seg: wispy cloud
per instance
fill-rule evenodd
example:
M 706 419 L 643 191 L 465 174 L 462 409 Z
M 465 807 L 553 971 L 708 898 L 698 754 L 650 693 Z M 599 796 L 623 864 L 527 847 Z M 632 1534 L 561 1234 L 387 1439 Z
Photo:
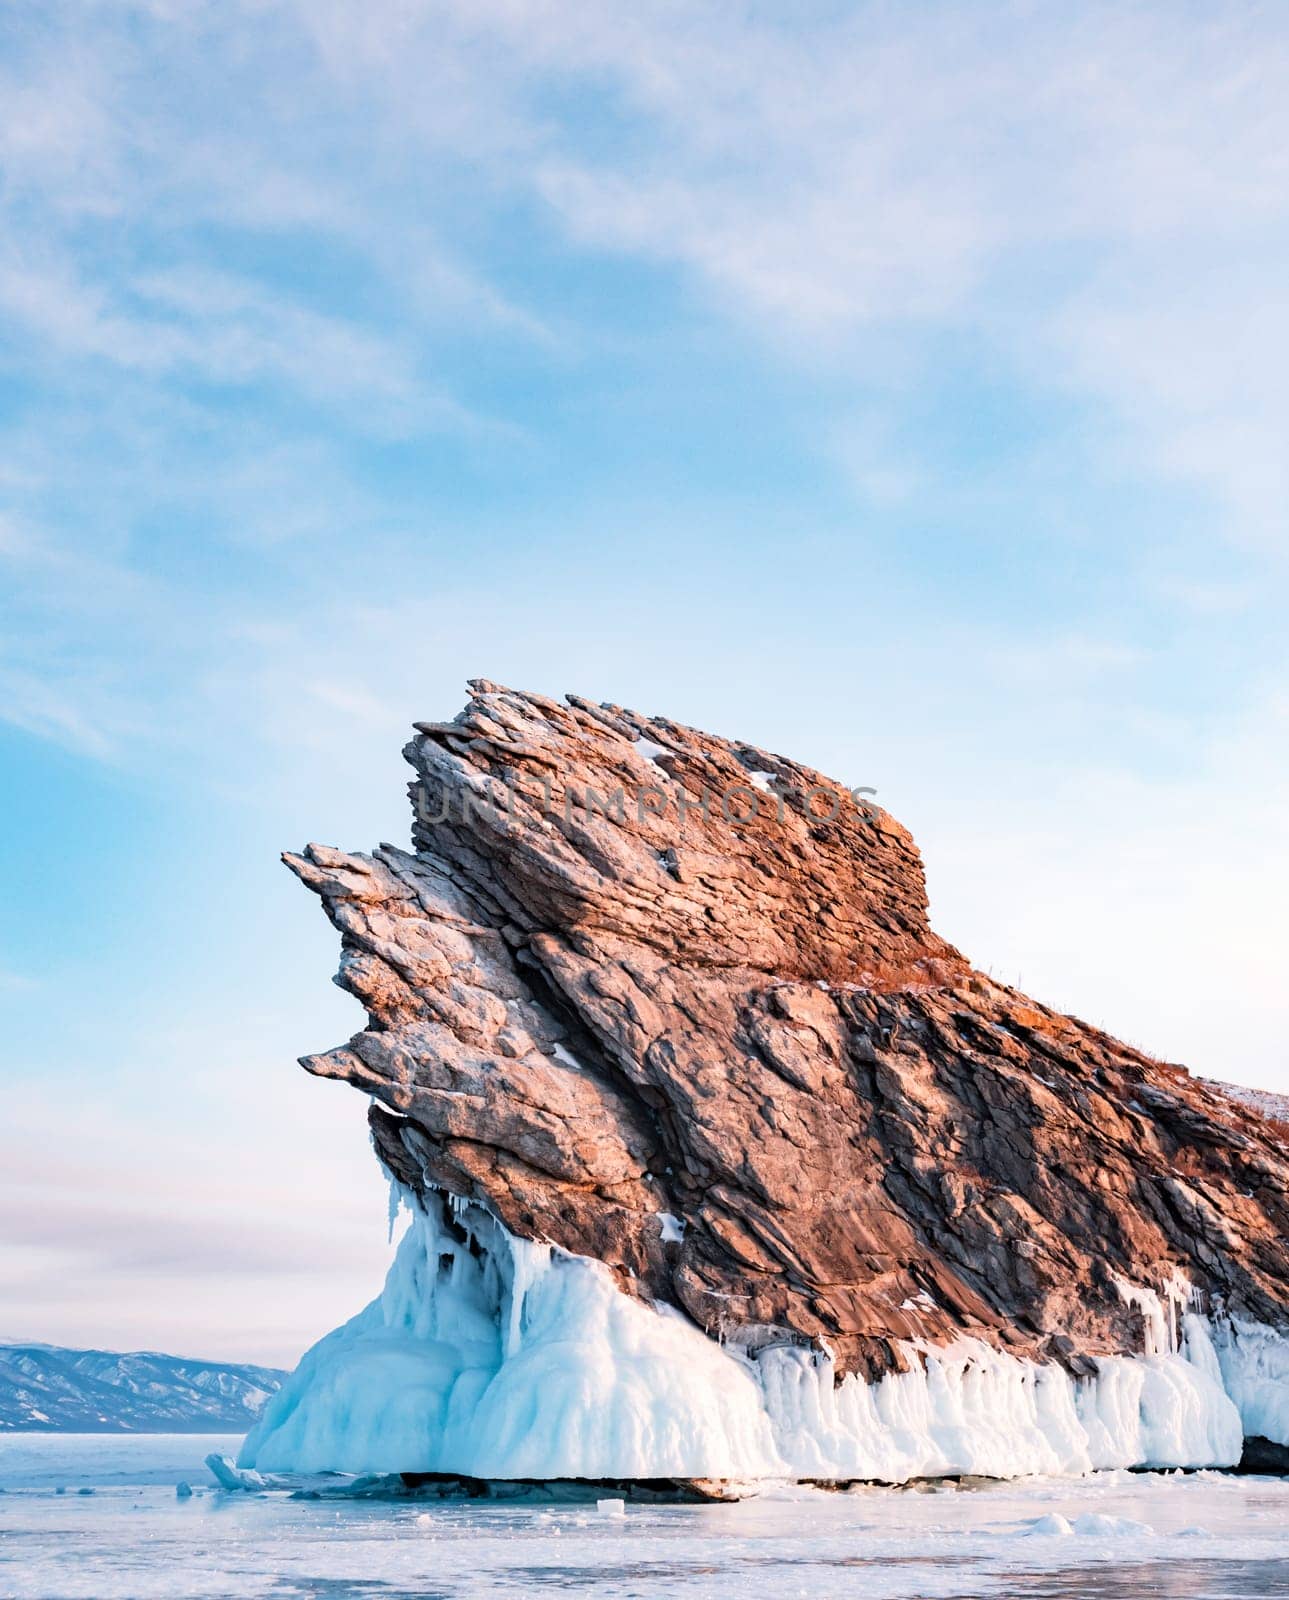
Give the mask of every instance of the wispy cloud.
M 1283 370 L 1289 326 L 1246 307 L 1274 305 L 1286 230 L 1289 28 L 1264 8 L 1241 4 L 1179 25 L 1168 6 L 850 8 L 804 15 L 723 4 L 689 14 L 665 0 L 566 9 L 542 3 L 376 0 L 357 11 L 309 5 L 128 10 L 64 11 L 30 43 L 0 134 L 16 170 L 26 252 L 0 266 L 0 296 L 12 316 L 53 348 L 147 373 L 227 384 L 280 383 L 319 403 L 347 406 L 350 424 L 407 429 L 477 423 L 477 409 L 423 364 L 404 330 L 462 316 L 535 342 L 555 340 L 548 317 L 516 302 L 480 266 L 445 248 L 465 184 L 481 216 L 521 196 L 549 207 L 578 245 L 679 266 L 712 308 L 809 357 L 872 365 L 871 339 L 892 329 L 931 363 L 943 329 L 972 330 L 1039 391 L 1080 392 L 1115 411 L 1121 462 L 1211 493 L 1227 533 L 1273 548 L 1283 541 Z M 84 220 L 99 211 L 121 231 L 147 225 L 164 255 L 177 223 L 312 238 L 364 260 L 400 306 L 399 337 L 377 316 L 340 316 L 256 278 L 189 259 L 88 279 L 71 262 Z M 139 60 L 166 61 L 176 92 L 139 86 Z M 235 46 L 252 13 L 261 43 L 257 68 Z
M 131 282 L 112 288 L 83 281 L 66 261 L 52 259 L 24 262 L 11 258 L 0 262 L 0 309 L 7 313 L 11 331 L 24 330 L 42 362 L 54 358 L 101 361 L 153 380 L 172 376 L 228 386 L 274 383 L 321 403 L 346 405 L 355 424 L 404 431 L 417 426 L 474 423 L 470 410 L 424 386 L 403 347 L 340 318 L 319 313 L 242 278 L 207 268 L 174 268 L 137 275 Z
M 864 361 L 864 339 L 889 323 L 922 340 L 937 326 L 985 330 L 997 353 L 1039 388 L 1076 389 L 1115 409 L 1125 458 L 1135 447 L 1138 467 L 1212 492 L 1229 533 L 1273 549 L 1285 544 L 1280 439 L 1289 425 L 1280 377 L 1289 353 L 1289 329 L 1274 311 L 1289 223 L 1289 114 L 1281 89 L 1289 59 L 1289 26 L 1265 8 L 1243 4 L 1179 22 L 1172 8 L 856 8 L 805 18 L 723 5 L 683 15 L 670 3 L 579 8 L 577 18 L 541 3 L 462 8 L 429 2 L 317 15 L 309 25 L 328 69 L 370 95 L 393 85 L 393 117 L 432 58 L 449 84 L 473 81 L 481 39 L 490 43 L 488 106 L 503 96 L 507 180 L 530 182 L 582 244 L 685 267 L 711 304 L 740 315 L 777 344 L 802 340 L 813 361 L 830 345 L 844 363 Z M 546 73 L 618 115 L 619 136 L 589 144 L 532 109 L 528 89 Z M 406 132 L 433 145 L 437 131 L 408 122 Z M 471 127 L 481 161 L 499 154 Z
M 65 686 L 32 672 L 0 668 L 0 698 L 3 720 L 23 730 L 71 747 L 95 758 L 110 759 L 116 750 L 113 739 L 97 725 L 92 711 L 78 696 L 76 685 Z

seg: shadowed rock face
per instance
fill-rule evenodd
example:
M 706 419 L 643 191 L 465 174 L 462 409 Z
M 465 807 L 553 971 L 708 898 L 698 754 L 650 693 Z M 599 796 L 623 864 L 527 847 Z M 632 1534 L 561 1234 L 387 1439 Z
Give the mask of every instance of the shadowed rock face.
M 433 1184 L 487 1204 L 511 1231 L 609 1262 L 625 1290 L 679 1306 L 707 1332 L 747 1344 L 827 1342 L 841 1370 L 874 1375 L 904 1363 L 896 1340 L 948 1341 L 963 1332 L 1080 1370 L 1085 1356 L 1142 1349 L 1142 1319 L 1119 1285 L 1158 1288 L 1179 1270 L 1216 1306 L 1269 1325 L 1289 1325 L 1289 1177 L 1278 1126 L 1186 1075 L 986 978 L 929 929 L 920 854 L 898 822 L 816 773 L 758 749 L 573 697 L 564 705 L 476 680 L 468 708 L 451 724 L 421 724 L 404 753 L 414 769 L 415 854 L 384 845 L 368 857 L 317 846 L 283 858 L 320 899 L 343 939 L 339 982 L 368 1009 L 369 1029 L 304 1066 L 372 1094 L 371 1124 L 382 1161 L 414 1190 Z

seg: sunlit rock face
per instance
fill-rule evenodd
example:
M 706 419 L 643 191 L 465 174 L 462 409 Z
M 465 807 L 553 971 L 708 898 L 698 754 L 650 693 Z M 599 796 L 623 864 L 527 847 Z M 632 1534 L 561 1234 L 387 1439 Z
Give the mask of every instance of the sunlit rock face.
M 443 1193 L 482 1208 L 508 1235 L 604 1263 L 626 1297 L 671 1308 L 747 1363 L 826 1351 L 833 1381 L 854 1373 L 867 1382 L 922 1366 L 921 1350 L 962 1341 L 1092 1379 L 1099 1359 L 1182 1349 L 1184 1312 L 1276 1330 L 1289 1324 L 1289 1173 L 1277 1124 L 1208 1085 L 988 979 L 930 929 L 921 860 L 909 834 L 866 795 L 774 754 L 573 696 L 565 704 L 475 681 L 468 707 L 451 723 L 420 725 L 405 754 L 413 769 L 413 848 L 350 854 L 316 845 L 286 858 L 343 936 L 339 983 L 366 1006 L 369 1028 L 304 1066 L 367 1092 L 379 1158 L 413 1197 Z

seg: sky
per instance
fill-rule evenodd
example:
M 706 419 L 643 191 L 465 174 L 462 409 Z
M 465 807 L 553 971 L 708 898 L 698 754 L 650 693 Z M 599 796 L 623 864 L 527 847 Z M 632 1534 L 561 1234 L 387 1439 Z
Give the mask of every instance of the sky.
M 1289 450 L 1289 12 L 1274 4 L 885 4 L 551 0 L 0 0 L 0 1337 L 287 1363 L 377 1291 L 387 1257 L 385 1189 L 367 1142 L 362 1098 L 293 1064 L 363 1025 L 356 1003 L 332 986 L 336 939 L 277 856 L 312 839 L 353 849 L 409 838 L 402 744 L 413 720 L 452 717 L 470 677 L 616 702 L 759 744 L 876 791 L 922 845 L 936 927 L 994 975 L 1205 1075 L 1288 1091 L 1285 907 L 1289 894 Z

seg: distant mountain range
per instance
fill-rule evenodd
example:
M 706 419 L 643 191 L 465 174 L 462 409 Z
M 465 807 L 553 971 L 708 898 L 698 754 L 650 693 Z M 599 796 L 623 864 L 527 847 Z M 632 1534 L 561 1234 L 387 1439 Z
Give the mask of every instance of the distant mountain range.
M 287 1374 L 280 1370 L 260 1366 L 195 1360 L 152 1352 L 117 1352 L 70 1349 L 41 1344 L 0 1344 L 0 1432 L 20 1430 L 86 1432 L 197 1432 L 242 1431 L 250 1427 Z

